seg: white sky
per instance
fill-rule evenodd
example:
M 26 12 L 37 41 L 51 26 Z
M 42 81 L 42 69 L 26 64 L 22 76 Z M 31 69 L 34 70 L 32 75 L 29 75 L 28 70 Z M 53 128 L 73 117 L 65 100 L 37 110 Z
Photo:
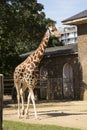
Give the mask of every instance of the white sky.
M 47 18 L 50 18 L 56 21 L 57 22 L 57 26 L 59 27 L 63 25 L 62 24 L 61 21 L 66 19 L 67 18 L 68 18 L 87 9 L 87 0 L 37 0 L 39 4 L 40 3 L 44 5 L 44 10 L 43 10 L 45 13 Z

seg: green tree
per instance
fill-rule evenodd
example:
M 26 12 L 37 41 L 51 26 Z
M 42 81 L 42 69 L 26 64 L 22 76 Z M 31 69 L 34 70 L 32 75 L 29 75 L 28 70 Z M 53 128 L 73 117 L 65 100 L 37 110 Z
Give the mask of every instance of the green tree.
M 61 40 L 60 42 L 58 38 L 53 36 L 54 37 L 50 37 L 48 47 L 61 46 L 65 45 L 64 44 Z
M 51 22 L 55 22 L 54 21 L 48 18 L 48 20 L 45 16 L 45 13 L 42 11 L 44 7 L 42 4 L 38 3 L 37 4 L 37 0 L 1 0 L 0 5 L 0 53 L 1 51 L 0 60 L 0 73 L 2 73 L 7 76 L 12 74 L 16 65 L 20 62 L 19 58 L 19 54 L 24 53 L 31 50 L 35 49 L 38 45 L 42 37 L 43 33 L 45 30 L 46 25 Z

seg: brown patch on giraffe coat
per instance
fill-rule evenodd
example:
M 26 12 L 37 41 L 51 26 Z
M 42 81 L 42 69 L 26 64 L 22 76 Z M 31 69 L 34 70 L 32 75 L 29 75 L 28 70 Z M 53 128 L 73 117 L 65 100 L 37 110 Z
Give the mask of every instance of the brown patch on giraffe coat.
M 35 61 L 34 60 L 35 66 L 38 66 L 39 62 Z
M 33 68 L 35 66 L 33 62 L 32 61 L 31 65 Z
M 23 77 L 23 73 L 20 73 L 20 76 Z
M 44 52 L 44 46 L 41 46 L 40 50 L 43 54 Z
M 30 62 L 30 60 L 26 61 L 27 64 L 31 63 Z
M 47 46 L 46 40 L 43 44 L 43 47 L 44 51 Z
M 39 58 L 37 59 L 42 59 L 43 55 L 44 54 L 39 51 L 37 57 Z
M 34 59 L 35 61 L 37 58 L 35 54 Z

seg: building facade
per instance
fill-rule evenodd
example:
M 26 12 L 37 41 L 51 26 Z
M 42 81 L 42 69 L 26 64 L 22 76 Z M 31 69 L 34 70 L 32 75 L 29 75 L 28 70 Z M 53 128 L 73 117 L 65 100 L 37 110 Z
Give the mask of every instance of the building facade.
M 39 79 L 37 87 L 34 91 L 35 92 L 35 96 L 39 99 L 52 100 L 63 100 L 61 99 L 75 100 L 80 99 L 80 86 L 79 82 L 81 81 L 81 72 L 80 65 L 78 59 L 78 54 L 76 45 L 66 45 L 68 46 L 55 47 L 47 48 L 44 56 L 40 64 L 39 69 Z M 21 55 L 24 60 L 29 54 L 27 54 L 29 53 Z
M 65 23 L 63 24 L 72 25 L 77 25 L 78 33 L 78 48 L 79 58 L 82 68 L 82 84 L 81 82 L 82 92 L 80 93 L 83 93 L 83 97 L 82 98 L 83 100 L 87 100 L 87 10 L 85 10 L 81 12 L 61 22 Z
M 69 26 L 65 26 L 67 27 L 62 27 L 58 28 L 61 34 L 60 42 L 61 40 L 65 45 L 70 44 L 77 44 L 77 27 L 75 26 L 70 26 L 72 27 Z

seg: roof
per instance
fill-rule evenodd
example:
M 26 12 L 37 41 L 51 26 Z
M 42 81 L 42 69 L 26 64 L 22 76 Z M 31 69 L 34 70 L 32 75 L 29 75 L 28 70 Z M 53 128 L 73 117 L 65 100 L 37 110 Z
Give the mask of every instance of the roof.
M 70 45 L 60 46 L 47 48 L 44 55 L 48 57 L 48 56 L 52 56 L 57 55 L 58 56 L 63 55 L 76 54 L 78 53 L 77 46 L 77 44 L 72 44 Z M 33 51 L 20 55 L 23 59 L 27 58 L 32 52 Z
M 86 22 L 87 24 L 87 10 L 85 10 L 73 16 L 66 19 L 62 21 L 62 23 L 67 24 L 75 24 L 73 25 L 84 23 L 82 22 Z

